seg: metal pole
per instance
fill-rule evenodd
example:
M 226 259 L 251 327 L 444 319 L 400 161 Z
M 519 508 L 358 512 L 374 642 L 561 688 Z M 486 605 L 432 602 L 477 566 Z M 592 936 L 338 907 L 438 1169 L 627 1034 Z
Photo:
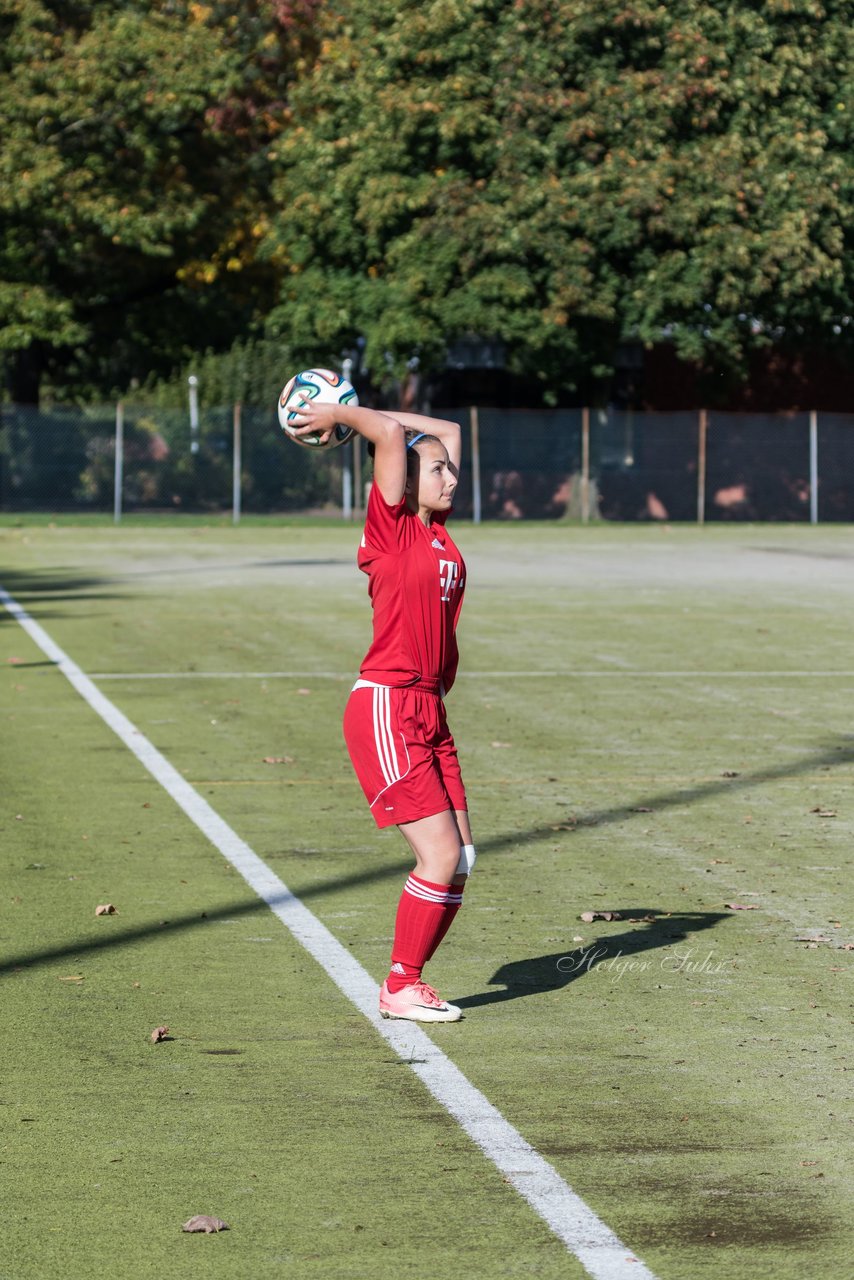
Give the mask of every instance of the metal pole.
M 238 402 L 233 405 L 233 466 L 232 489 L 233 524 L 239 524 L 241 513 L 241 484 L 242 462 L 242 405 Z
M 189 393 L 189 409 L 191 442 L 190 447 L 192 455 L 198 453 L 199 445 L 198 379 L 195 375 L 190 375 L 188 379 Z
M 472 519 L 474 524 L 480 524 L 482 519 L 480 454 L 479 439 L 479 414 L 476 406 L 470 406 L 470 433 L 472 464 Z
M 362 473 L 361 436 L 356 434 L 352 440 L 354 484 L 354 505 L 357 510 L 361 510 L 363 502 Z
M 590 411 L 586 406 L 582 411 L 582 462 L 581 485 L 581 516 L 583 525 L 589 523 L 590 517 Z
M 116 406 L 115 431 L 114 487 L 114 523 L 118 524 L 121 520 L 122 510 L 123 464 L 123 439 L 124 417 L 123 403 L 119 401 Z
M 706 409 L 701 409 L 699 415 L 698 466 L 697 495 L 697 522 L 702 526 L 705 522 L 705 502 L 706 480 L 707 448 L 708 415 Z
M 809 427 L 810 479 L 810 524 L 818 524 L 818 489 L 819 485 L 818 458 L 817 411 L 810 411 Z
M 346 520 L 352 520 L 353 516 L 353 483 L 352 470 L 349 459 L 349 456 L 345 456 L 342 471 L 342 517 Z
M 353 449 L 345 449 L 342 461 L 342 517 L 346 520 L 353 520 L 353 489 L 354 485 L 353 468 Z M 347 382 L 351 381 L 353 362 L 352 357 L 344 357 L 342 361 L 342 376 Z

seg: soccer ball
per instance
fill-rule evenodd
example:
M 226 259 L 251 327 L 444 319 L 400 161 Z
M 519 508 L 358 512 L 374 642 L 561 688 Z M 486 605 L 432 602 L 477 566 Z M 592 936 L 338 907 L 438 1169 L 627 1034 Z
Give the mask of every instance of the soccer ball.
M 295 406 L 301 401 L 316 400 L 322 403 L 358 405 L 357 395 L 351 383 L 333 371 L 325 369 L 311 369 L 299 373 L 290 379 L 283 389 L 278 401 L 278 416 L 279 422 L 287 437 L 296 443 L 312 448 L 326 448 L 337 447 L 352 438 L 355 433 L 348 426 L 336 425 L 328 441 L 322 445 L 318 435 L 298 436 L 293 435 L 293 428 L 302 425 L 302 420 Z

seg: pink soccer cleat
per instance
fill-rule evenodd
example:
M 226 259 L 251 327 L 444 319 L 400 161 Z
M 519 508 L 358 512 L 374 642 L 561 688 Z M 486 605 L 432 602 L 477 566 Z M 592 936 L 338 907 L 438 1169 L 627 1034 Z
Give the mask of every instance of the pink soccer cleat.
M 381 987 L 379 1001 L 379 1011 L 383 1018 L 404 1019 L 425 1022 L 451 1022 L 460 1020 L 462 1013 L 461 1009 L 441 999 L 431 987 L 420 981 L 402 989 L 395 993 L 390 992 L 385 981 Z

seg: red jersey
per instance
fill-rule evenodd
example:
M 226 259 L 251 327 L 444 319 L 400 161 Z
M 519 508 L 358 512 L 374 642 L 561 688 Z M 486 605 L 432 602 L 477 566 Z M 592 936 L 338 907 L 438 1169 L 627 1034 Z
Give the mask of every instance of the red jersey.
M 454 682 L 458 661 L 455 631 L 462 603 L 466 572 L 463 560 L 445 527 L 445 514 L 435 515 L 428 527 L 407 507 L 405 498 L 389 506 L 374 483 L 369 496 L 365 527 L 357 559 L 359 568 L 368 575 L 373 614 L 373 641 L 360 667 L 361 678 L 385 685 L 403 686 L 422 681 L 438 680 L 446 693 Z

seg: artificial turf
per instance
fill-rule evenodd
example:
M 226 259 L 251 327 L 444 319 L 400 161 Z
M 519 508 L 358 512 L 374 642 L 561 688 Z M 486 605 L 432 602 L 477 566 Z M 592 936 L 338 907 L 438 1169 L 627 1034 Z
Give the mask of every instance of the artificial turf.
M 850 1045 L 852 766 L 850 638 L 854 608 L 850 530 L 759 527 L 709 529 L 525 526 L 458 529 L 471 580 L 460 634 L 464 671 L 448 702 L 464 765 L 480 858 L 465 907 L 429 974 L 467 1013 L 463 1023 L 432 1032 L 451 1058 L 662 1280 L 844 1274 L 851 1253 L 846 1050 Z M 0 1111 L 6 1215 L 0 1276 L 43 1278 L 101 1274 L 247 1276 L 582 1276 L 581 1268 L 8 616 L 0 626 L 3 804 L 2 986 L 7 1045 Z M 88 528 L 27 522 L 0 530 L 1 583 L 379 980 L 406 860 L 396 832 L 375 833 L 340 741 L 340 712 L 370 627 L 352 527 L 176 525 Z M 194 1213 L 215 1213 L 232 1227 L 217 1237 L 183 1236 L 179 1225 Z M 620 912 L 621 920 L 581 922 L 584 910 Z M 172 1039 L 152 1045 L 148 1032 L 164 1023 Z M 95 905 L 110 902 L 119 914 L 95 918 Z

